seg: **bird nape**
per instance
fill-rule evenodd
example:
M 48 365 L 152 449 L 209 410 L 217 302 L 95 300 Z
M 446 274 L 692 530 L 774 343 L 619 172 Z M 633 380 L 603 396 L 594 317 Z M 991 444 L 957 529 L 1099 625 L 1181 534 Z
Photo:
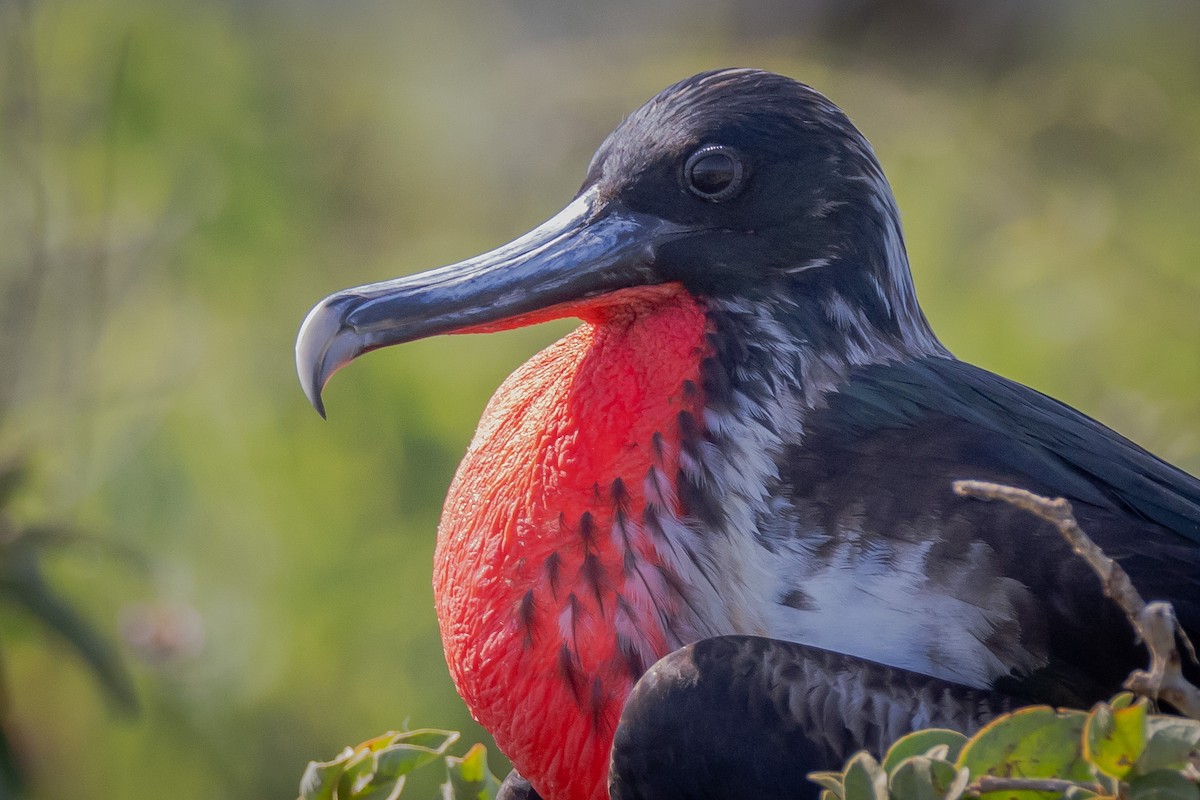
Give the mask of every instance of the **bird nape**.
M 894 197 L 868 142 L 837 107 L 815 90 L 778 74 L 739 69 L 703 73 L 667 88 L 626 119 L 599 147 L 579 194 L 557 216 L 511 243 L 457 265 L 331 294 L 309 313 L 296 342 L 297 365 L 304 390 L 322 414 L 321 390 L 332 373 L 366 351 L 436 334 L 492 331 L 573 315 L 583 324 L 519 368 L 493 396 L 450 488 L 438 532 L 434 571 L 436 605 L 447 661 L 458 691 L 518 770 L 504 791 L 556 800 L 604 798 L 608 793 L 611 751 L 613 798 L 816 796 L 802 776 L 922 724 L 972 729 L 990 711 L 1023 702 L 1082 705 L 1108 697 L 1145 657 L 1127 621 L 1052 528 L 1014 510 L 955 496 L 954 479 L 988 479 L 1071 500 L 1080 524 L 1126 569 L 1146 599 L 1171 601 L 1187 634 L 1200 636 L 1200 482 L 1082 414 L 1039 393 L 955 359 L 937 340 L 916 301 Z

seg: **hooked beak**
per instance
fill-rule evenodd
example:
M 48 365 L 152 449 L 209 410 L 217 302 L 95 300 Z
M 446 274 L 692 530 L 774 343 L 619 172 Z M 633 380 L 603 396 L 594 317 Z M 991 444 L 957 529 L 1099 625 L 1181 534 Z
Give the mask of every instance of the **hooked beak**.
M 512 242 L 468 260 L 415 275 L 340 291 L 322 300 L 309 313 L 301 326 L 296 343 L 296 361 L 300 382 L 312 406 L 325 417 L 321 393 L 331 375 L 364 352 L 431 336 L 489 325 L 560 304 L 592 298 L 624 288 L 664 282 L 653 269 L 656 246 L 685 232 L 681 225 L 600 201 L 595 188 L 587 190 L 551 219 Z

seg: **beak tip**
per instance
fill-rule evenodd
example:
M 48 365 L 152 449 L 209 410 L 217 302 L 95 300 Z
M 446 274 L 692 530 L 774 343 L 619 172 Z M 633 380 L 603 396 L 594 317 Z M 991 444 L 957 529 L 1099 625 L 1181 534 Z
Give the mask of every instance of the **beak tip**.
M 301 326 L 295 346 L 296 367 L 301 386 L 310 403 L 323 419 L 328 418 L 322 396 L 324 386 L 333 373 L 353 356 L 340 352 L 350 343 L 342 341 L 345 337 L 340 313 L 331 308 L 327 298 L 312 309 Z
M 327 418 L 326 409 L 322 398 L 323 382 L 321 377 L 319 364 L 312 365 L 311 369 L 306 369 L 304 364 L 298 363 L 301 385 L 305 395 L 311 405 L 323 419 Z
M 323 420 L 327 420 L 327 412 L 319 390 L 317 392 L 308 395 L 309 402 Z

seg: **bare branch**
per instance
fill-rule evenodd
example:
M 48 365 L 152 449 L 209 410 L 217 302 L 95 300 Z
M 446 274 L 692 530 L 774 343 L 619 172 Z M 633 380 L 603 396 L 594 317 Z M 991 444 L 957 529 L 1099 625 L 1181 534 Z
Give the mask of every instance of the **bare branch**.
M 1176 644 L 1177 635 L 1194 659 L 1194 649 L 1177 622 L 1171 604 L 1163 602 L 1146 603 L 1122 567 L 1106 555 L 1085 533 L 1074 518 L 1071 504 L 1064 498 L 1050 499 L 1016 487 L 976 480 L 960 480 L 953 483 L 954 492 L 961 496 L 987 500 L 1001 500 L 1050 522 L 1100 578 L 1105 594 L 1116 602 L 1129 619 L 1139 639 L 1145 643 L 1151 655 L 1150 669 L 1134 671 L 1124 685 L 1136 693 L 1167 702 L 1189 717 L 1200 720 L 1200 690 L 1185 679 L 1181 667 L 1181 657 Z
M 1164 602 L 1157 602 L 1147 605 L 1135 627 L 1151 653 L 1151 663 L 1149 669 L 1132 672 L 1124 686 L 1137 693 L 1164 700 L 1186 715 L 1194 719 L 1200 719 L 1200 691 L 1183 677 L 1181 666 L 1181 657 L 1175 643 L 1178 626 L 1172 606 Z
M 1024 790 L 1050 792 L 1063 794 L 1072 789 L 1080 789 L 1097 794 L 1103 794 L 1103 788 L 1096 784 L 1080 783 L 1066 779 L 1046 778 L 1009 778 L 985 775 L 966 787 L 965 793 L 973 795 L 999 791 L 1019 791 Z
M 1136 620 L 1143 612 L 1146 605 L 1125 571 L 1104 553 L 1079 526 L 1073 515 L 1073 509 L 1065 498 L 1050 499 L 1019 488 L 988 482 L 964 480 L 953 482 L 954 490 L 958 495 L 987 500 L 1002 500 L 1042 518 L 1055 526 L 1077 554 L 1084 559 L 1100 578 L 1106 595 L 1114 600 L 1137 628 Z

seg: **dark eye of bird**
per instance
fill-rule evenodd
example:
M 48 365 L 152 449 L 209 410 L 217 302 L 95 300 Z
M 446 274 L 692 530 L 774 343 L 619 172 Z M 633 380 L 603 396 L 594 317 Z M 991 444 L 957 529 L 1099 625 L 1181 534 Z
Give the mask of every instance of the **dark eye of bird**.
M 740 191 L 744 172 L 742 162 L 737 153 L 730 148 L 719 145 L 709 145 L 699 149 L 689 157 L 684 167 L 684 178 L 687 188 L 696 195 L 711 202 L 719 202 L 731 198 Z

